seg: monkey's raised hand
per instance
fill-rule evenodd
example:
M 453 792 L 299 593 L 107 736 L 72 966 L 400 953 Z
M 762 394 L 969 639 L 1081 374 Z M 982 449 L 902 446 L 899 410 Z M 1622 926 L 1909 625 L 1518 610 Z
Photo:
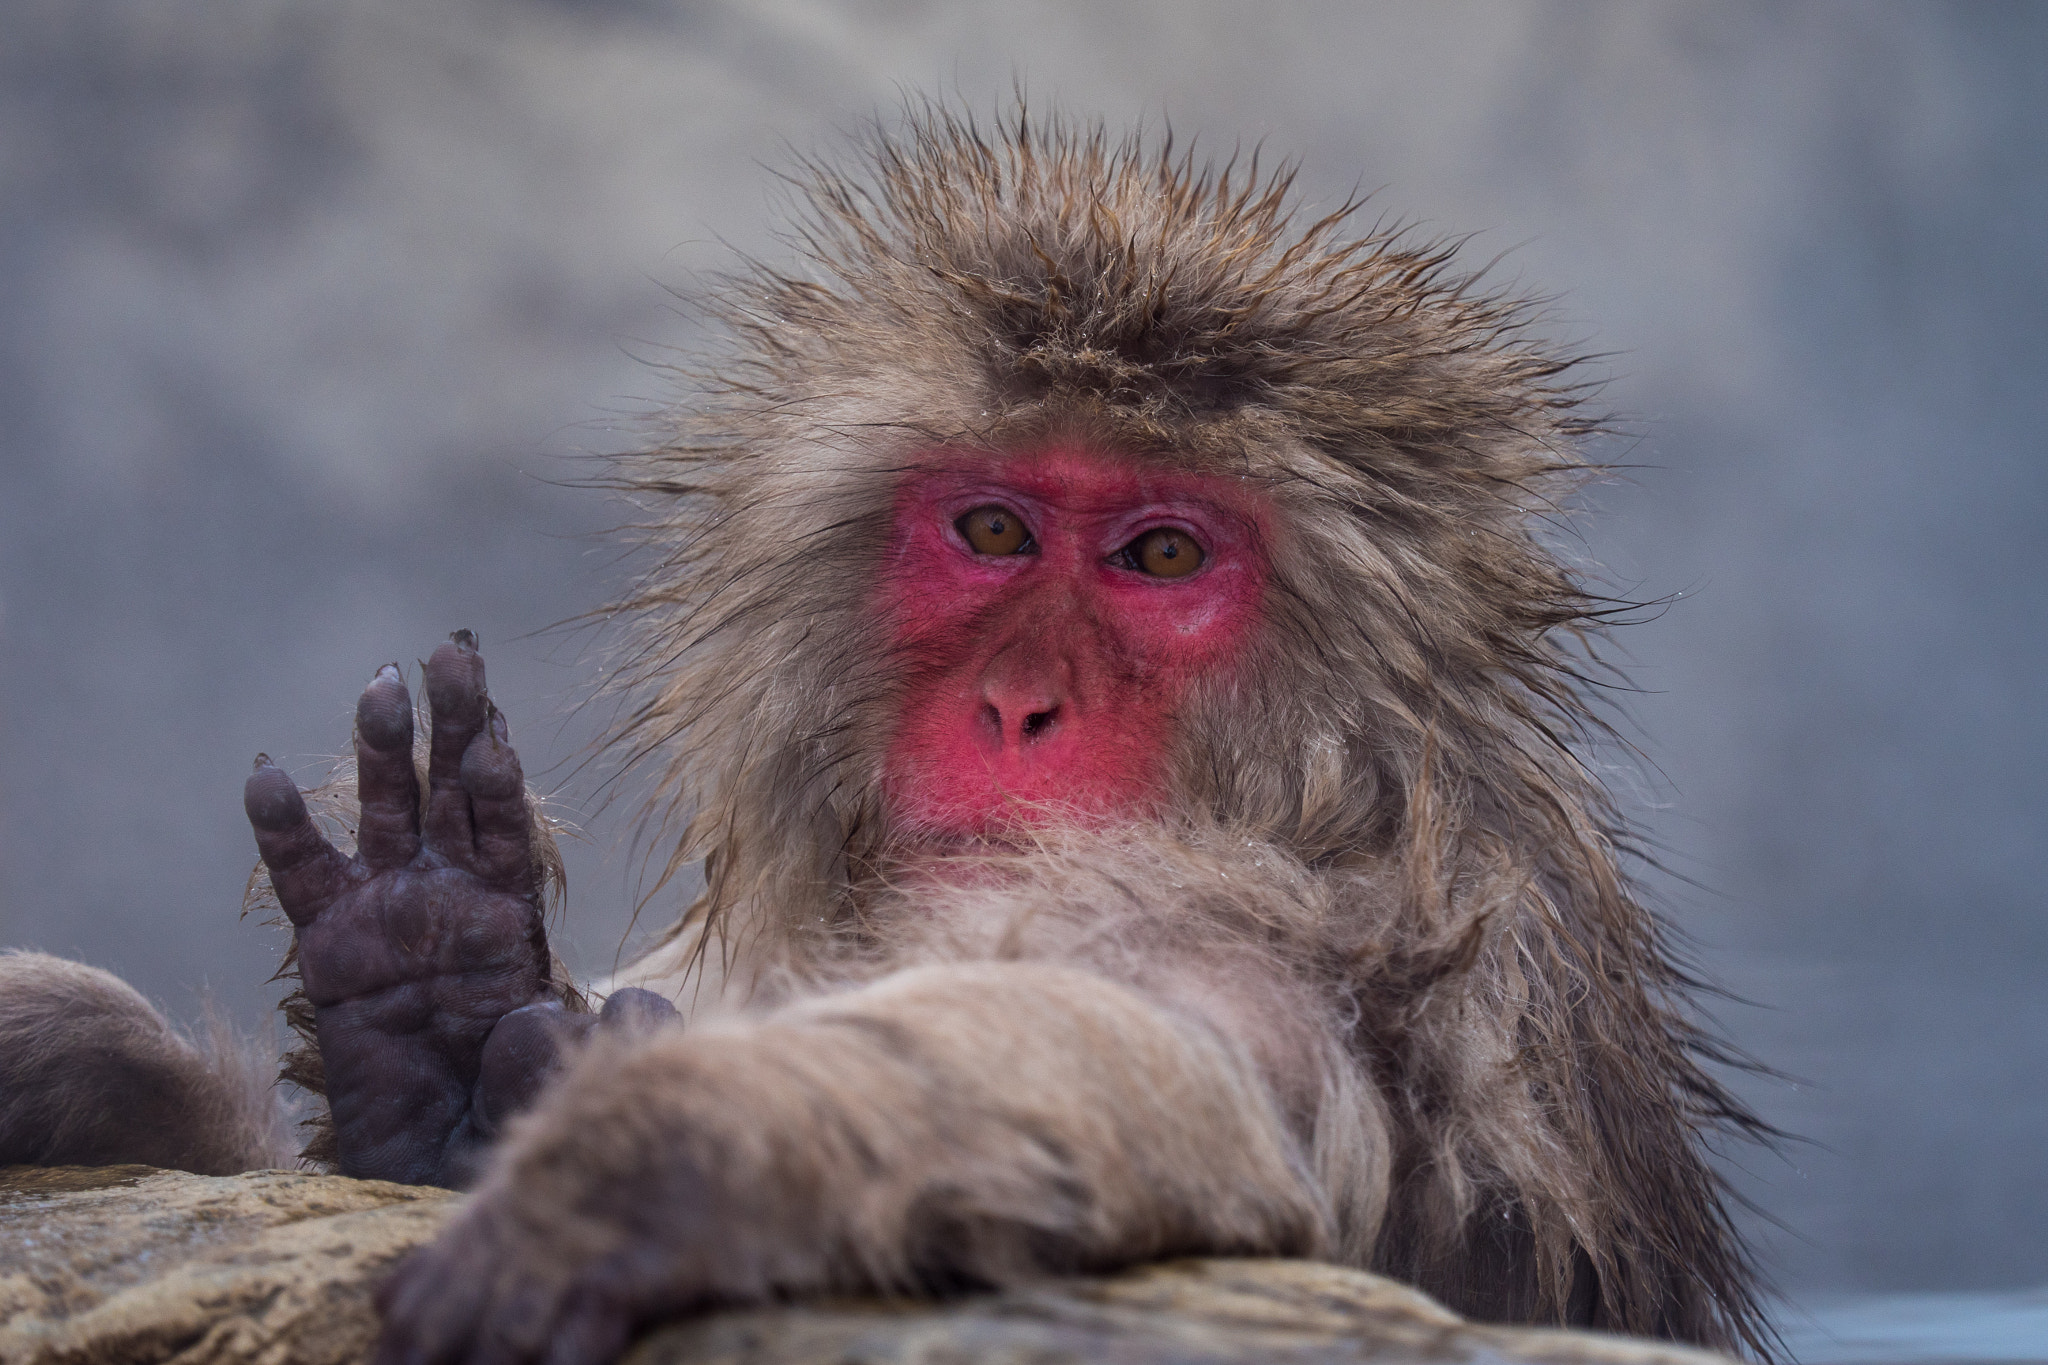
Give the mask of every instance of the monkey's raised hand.
M 437 649 L 424 668 L 433 721 L 427 799 L 422 807 L 413 760 L 413 703 L 396 666 L 381 668 L 358 700 L 355 741 L 361 806 L 357 856 L 345 858 L 319 833 L 292 778 L 263 758 L 245 786 L 245 807 L 280 903 L 296 930 L 302 986 L 313 1005 L 342 1174 L 420 1184 L 465 1185 L 472 1177 L 497 1121 L 527 1100 L 553 1065 L 563 1018 L 549 988 L 549 965 L 522 773 L 502 716 L 489 701 L 473 635 L 463 630 Z

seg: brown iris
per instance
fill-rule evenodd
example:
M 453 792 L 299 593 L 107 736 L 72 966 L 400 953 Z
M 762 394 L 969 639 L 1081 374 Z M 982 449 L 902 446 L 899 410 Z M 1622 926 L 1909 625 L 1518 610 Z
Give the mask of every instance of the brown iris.
M 955 524 L 962 536 L 977 553 L 987 555 L 1012 555 L 1024 552 L 1030 545 L 1030 535 L 1021 518 L 1007 508 L 997 505 L 986 505 L 967 512 Z
M 1151 576 L 1174 578 L 1185 576 L 1195 571 L 1204 561 L 1204 554 L 1200 545 L 1186 532 L 1171 527 L 1162 527 L 1149 532 L 1134 542 L 1125 552 L 1132 566 Z

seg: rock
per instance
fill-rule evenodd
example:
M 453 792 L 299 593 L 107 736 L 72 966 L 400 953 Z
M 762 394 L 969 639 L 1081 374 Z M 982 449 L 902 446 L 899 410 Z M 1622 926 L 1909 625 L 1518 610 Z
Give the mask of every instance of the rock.
M 211 1178 L 136 1166 L 98 1168 L 8 1168 L 0 1171 L 0 1361 L 7 1365 L 111 1365 L 173 1361 L 183 1365 L 341 1365 L 366 1358 L 378 1325 L 370 1294 L 387 1265 L 437 1232 L 453 1203 L 446 1191 L 279 1171 Z
M 0 1169 L 0 1361 L 7 1365 L 340 1365 L 365 1359 L 377 1329 L 371 1294 L 383 1271 L 405 1251 L 434 1236 L 456 1203 L 445 1191 L 278 1171 L 207 1177 L 132 1167 Z M 1294 1260 L 1192 1260 L 948 1301 L 838 1301 L 722 1312 L 660 1328 L 639 1341 L 621 1365 L 1131 1365 L 1312 1365 L 1327 1361 L 1467 1362 L 1471 1365 L 1727 1365 L 1718 1355 L 1597 1334 L 1483 1326 L 1466 1322 L 1412 1289 L 1364 1272 Z
M 1488 1327 L 1467 1322 L 1414 1289 L 1366 1272 L 1306 1261 L 1219 1259 L 1175 1261 L 1100 1279 L 1080 1279 L 943 1303 L 836 1303 L 726 1312 L 657 1330 L 631 1350 L 621 1365 L 1063 1365 L 1318 1365 L 1365 1361 L 1500 1365 L 1731 1365 L 1714 1353 L 1587 1332 Z

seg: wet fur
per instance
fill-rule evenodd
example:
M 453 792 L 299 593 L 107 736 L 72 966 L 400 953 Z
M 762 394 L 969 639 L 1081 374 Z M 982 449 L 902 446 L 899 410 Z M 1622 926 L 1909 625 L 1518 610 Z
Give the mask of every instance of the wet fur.
M 36 952 L 0 951 L 0 1164 L 144 1164 L 218 1175 L 297 1163 L 286 1117 L 274 1091 L 274 1052 L 239 1036 L 216 1017 L 197 1042 L 175 1028 L 136 990 L 106 971 Z
M 896 479 L 931 451 L 995 453 L 1064 439 L 1256 482 L 1280 511 L 1267 630 L 1249 667 L 1211 684 L 1184 719 L 1174 786 L 1187 851 L 1160 852 L 1113 897 L 1199 961 L 1210 931 L 1175 915 L 1206 866 L 1243 874 L 1219 849 L 1255 849 L 1261 866 L 1233 913 L 1260 928 L 1261 980 L 1295 992 L 1318 1043 L 1262 1069 L 1273 1092 L 1336 1095 L 1356 1113 L 1316 1112 L 1291 1140 L 1320 1153 L 1325 1123 L 1387 1144 L 1383 1154 L 1311 1159 L 1335 1254 L 1405 1278 L 1479 1317 L 1565 1321 L 1762 1351 L 1752 1276 L 1701 1148 L 1703 1131 L 1757 1126 L 1700 1063 L 1716 1054 L 1684 1005 L 1688 981 L 1618 864 L 1626 833 L 1577 751 L 1602 732 L 1584 698 L 1588 645 L 1610 613 L 1537 533 L 1587 472 L 1570 365 L 1528 335 L 1529 313 L 1458 273 L 1449 247 L 1380 228 L 1349 236 L 1352 208 L 1299 222 L 1286 172 L 1206 168 L 1191 157 L 1024 115 L 993 129 L 930 112 L 853 175 L 808 169 L 798 270 L 761 268 L 729 282 L 722 301 L 731 352 L 702 375 L 676 440 L 622 465 L 619 483 L 641 503 L 658 566 L 622 608 L 642 623 L 614 678 L 629 700 L 615 750 L 659 772 L 656 824 L 676 830 L 668 872 L 703 859 L 708 888 L 669 939 L 627 978 L 730 999 L 839 971 L 849 941 L 896 961 L 875 921 L 896 856 L 877 780 L 899 675 L 872 614 L 875 567 Z M 1104 904 L 1025 867 L 1037 914 L 1088 921 Z M 945 917 L 955 957 L 983 955 L 976 919 Z

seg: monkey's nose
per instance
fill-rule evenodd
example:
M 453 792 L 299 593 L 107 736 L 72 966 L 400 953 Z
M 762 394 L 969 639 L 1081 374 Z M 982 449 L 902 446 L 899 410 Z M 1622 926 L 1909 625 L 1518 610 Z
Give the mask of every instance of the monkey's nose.
M 997 736 L 1003 750 L 1020 750 L 1042 742 L 1054 733 L 1060 721 L 1062 708 L 1059 701 L 1041 696 L 1017 695 L 998 696 L 986 690 L 982 711 L 985 726 Z
M 1059 730 L 1069 697 L 1070 665 L 1058 652 L 1012 644 L 990 661 L 981 678 L 982 720 L 985 732 L 1005 751 L 1016 753 L 1047 741 Z

